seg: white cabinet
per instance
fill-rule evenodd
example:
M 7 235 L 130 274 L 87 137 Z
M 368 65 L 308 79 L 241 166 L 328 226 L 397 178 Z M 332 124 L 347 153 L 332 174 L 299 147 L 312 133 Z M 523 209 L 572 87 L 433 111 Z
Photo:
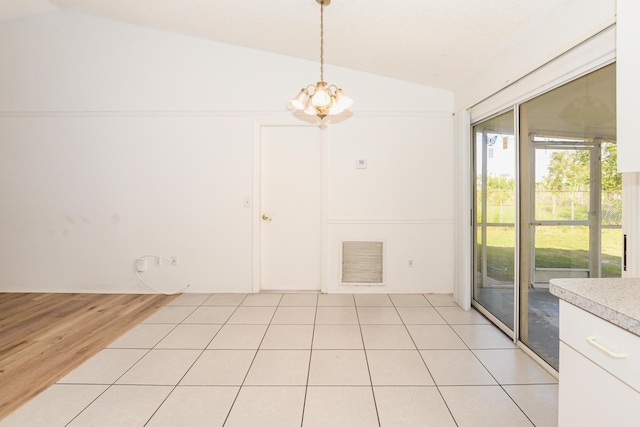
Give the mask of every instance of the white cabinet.
M 640 423 L 640 398 L 638 392 L 609 373 L 578 352 L 561 341 L 560 346 L 560 361 L 559 410 L 558 421 L 560 427 L 603 427 L 607 426 L 624 427 L 637 427 Z
M 559 395 L 559 427 L 602 427 L 606 426 L 625 427 L 636 427 L 640 425 L 640 337 L 628 332 L 565 301 L 560 301 L 560 372 Z
M 640 134 L 638 124 L 638 116 L 637 107 L 640 100 L 640 24 L 640 2 L 636 0 L 617 0 L 617 23 L 616 28 L 617 40 L 617 125 L 618 159 L 618 172 L 640 172 Z

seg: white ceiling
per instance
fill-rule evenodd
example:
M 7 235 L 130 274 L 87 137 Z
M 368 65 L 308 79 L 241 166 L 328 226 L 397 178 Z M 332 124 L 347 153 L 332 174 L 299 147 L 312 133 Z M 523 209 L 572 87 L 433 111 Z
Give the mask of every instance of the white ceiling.
M 334 0 L 325 9 L 325 62 L 364 71 L 446 89 L 454 89 L 502 49 L 514 43 L 524 34 L 535 29 L 544 28 L 546 19 L 571 0 Z M 319 59 L 319 6 L 315 0 L 0 0 L 0 21 L 62 8 L 84 12 L 134 24 L 183 33 L 227 43 L 313 60 Z

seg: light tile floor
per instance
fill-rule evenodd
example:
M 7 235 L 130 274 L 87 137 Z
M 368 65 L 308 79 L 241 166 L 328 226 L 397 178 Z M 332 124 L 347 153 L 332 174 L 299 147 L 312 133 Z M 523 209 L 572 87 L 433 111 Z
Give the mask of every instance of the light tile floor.
M 1 422 L 0 427 L 110 426 L 115 427 L 155 426 L 342 427 L 406 426 L 513 427 L 522 426 L 552 427 L 557 425 L 557 382 L 477 311 L 465 312 L 456 306 L 450 295 L 413 295 L 219 294 L 183 294 Z

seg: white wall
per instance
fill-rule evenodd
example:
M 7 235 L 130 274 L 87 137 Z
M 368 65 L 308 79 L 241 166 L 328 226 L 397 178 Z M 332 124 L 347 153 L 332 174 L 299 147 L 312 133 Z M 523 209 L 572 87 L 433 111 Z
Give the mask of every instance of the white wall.
M 318 63 L 166 32 L 139 27 L 82 14 L 61 11 L 0 23 L 0 46 L 3 58 L 0 74 L 0 111 L 177 111 L 286 112 L 284 103 L 307 84 L 316 82 L 319 75 Z M 329 83 L 339 84 L 355 102 L 352 111 L 451 111 L 453 99 L 451 92 L 327 65 L 324 74 Z
M 640 172 L 640 147 L 637 136 L 637 104 L 640 93 L 640 84 L 637 79 L 640 71 L 640 5 L 637 1 L 629 0 L 617 0 L 618 9 L 616 30 L 618 52 L 616 84 L 618 155 L 619 155 L 618 168 L 619 172 Z
M 265 119 L 291 121 L 284 102 L 318 75 L 317 63 L 125 24 L 62 10 L 7 22 L 0 25 L 0 291 L 107 292 L 146 292 L 133 273 L 134 258 L 147 254 L 179 255 L 180 267 L 149 268 L 144 278 L 167 292 L 190 284 L 190 292 L 251 292 L 253 275 L 252 210 L 242 207 L 245 197 L 253 197 L 253 169 L 254 124 Z M 450 92 L 327 65 L 325 74 L 330 83 L 339 83 L 354 100 L 353 116 L 324 128 L 329 149 L 328 174 L 329 245 L 347 235 L 384 238 L 388 243 L 387 291 L 450 292 L 453 280 L 451 168 L 452 164 L 451 123 L 454 96 Z M 328 247 L 327 283 L 329 291 L 342 292 L 336 280 L 337 261 L 332 245 Z M 355 158 L 368 158 L 370 167 L 365 174 L 355 174 Z M 416 263 L 410 271 L 404 263 L 410 255 Z
M 544 27 L 535 29 L 495 56 L 487 59 L 476 72 L 455 90 L 456 131 L 455 148 L 457 154 L 464 156 L 463 165 L 470 165 L 470 158 L 468 130 L 468 109 L 495 94 L 502 89 L 576 46 L 580 43 L 615 23 L 616 11 L 616 0 L 569 0 L 559 12 L 551 16 Z M 465 250 L 464 254 L 456 253 L 454 267 L 455 271 L 465 271 L 468 267 L 469 253 L 471 249 L 469 219 L 467 215 L 462 214 L 456 218 L 455 227 L 463 232 L 456 235 L 455 247 Z M 457 197 L 455 204 L 457 212 L 469 212 L 471 207 L 468 188 L 470 184 L 470 167 L 461 166 L 456 176 L 454 190 Z M 471 275 L 456 275 L 454 287 L 454 298 L 464 308 L 469 308 L 468 297 L 470 290 Z M 541 87 L 548 82 L 540 82 Z
M 329 159 L 330 171 L 328 185 L 329 194 L 328 213 L 328 280 L 330 292 L 422 292 L 426 288 L 432 292 L 452 292 L 453 252 L 453 203 L 452 166 L 453 153 L 452 136 L 452 117 L 449 112 L 411 115 L 379 115 L 341 123 L 329 128 Z M 385 287 L 349 286 L 340 284 L 341 242 L 350 240 L 385 241 Z M 367 160 L 367 169 L 356 169 L 357 159 Z

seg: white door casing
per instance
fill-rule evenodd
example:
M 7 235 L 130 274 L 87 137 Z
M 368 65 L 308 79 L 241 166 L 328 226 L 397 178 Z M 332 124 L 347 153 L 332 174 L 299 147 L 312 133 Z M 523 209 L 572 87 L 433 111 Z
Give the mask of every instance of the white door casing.
M 317 291 L 321 290 L 322 274 L 322 203 L 323 192 L 322 169 L 322 137 L 320 127 L 304 125 L 259 125 L 259 145 L 258 183 L 259 199 L 257 213 L 259 217 L 257 222 L 258 228 L 258 261 L 254 266 L 259 269 L 257 277 L 258 282 L 256 291 Z

